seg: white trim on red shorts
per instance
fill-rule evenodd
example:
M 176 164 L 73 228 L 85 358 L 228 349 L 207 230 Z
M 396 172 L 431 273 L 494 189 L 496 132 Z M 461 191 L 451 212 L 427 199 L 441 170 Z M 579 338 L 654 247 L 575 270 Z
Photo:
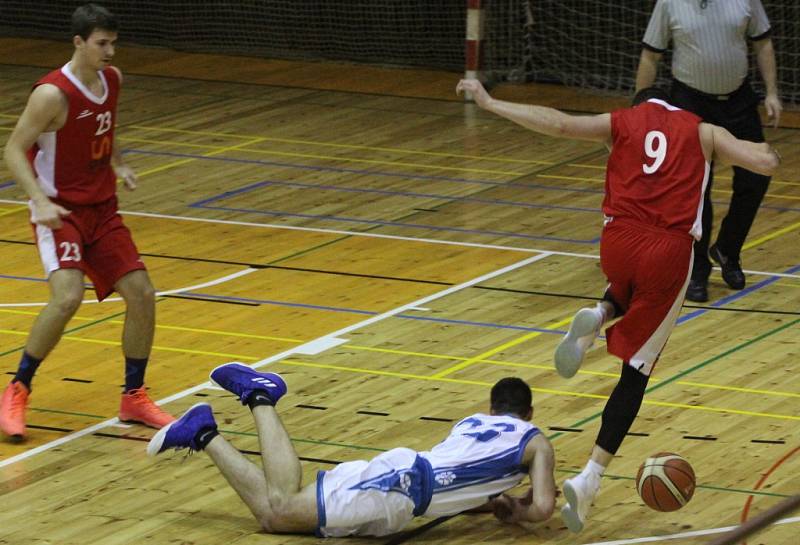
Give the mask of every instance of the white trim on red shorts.
M 669 311 L 662 321 L 650 337 L 634 355 L 629 359 L 629 365 L 636 369 L 645 376 L 650 376 L 654 366 L 673 330 L 682 306 L 684 299 L 686 290 L 691 277 L 691 272 L 693 264 L 693 251 L 686 272 L 686 278 L 683 286 L 678 294 Z

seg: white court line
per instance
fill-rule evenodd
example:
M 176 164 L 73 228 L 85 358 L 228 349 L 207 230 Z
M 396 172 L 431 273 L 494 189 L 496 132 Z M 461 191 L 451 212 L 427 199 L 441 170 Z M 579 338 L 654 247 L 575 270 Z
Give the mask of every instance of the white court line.
M 530 264 L 548 257 L 551 253 L 543 253 L 539 255 L 529 257 L 523 260 L 473 279 L 417 300 L 322 336 L 316 339 L 261 360 L 251 366 L 255 368 L 267 365 L 303 350 L 303 347 L 311 346 L 329 339 L 333 339 L 358 329 L 401 313 L 409 309 L 429 302 Z M 118 418 L 113 418 L 73 433 L 7 459 L 0 462 L 1 468 L 31 457 L 71 441 L 90 434 L 105 427 L 120 423 Z M 163 405 L 190 395 L 212 386 L 209 381 L 157 401 L 157 405 Z
M 702 530 L 657 536 L 627 539 L 588 543 L 584 545 L 630 545 L 642 543 L 650 543 L 667 540 L 679 539 L 725 533 L 739 527 L 737 526 L 724 527 Z M 774 525 L 800 522 L 800 517 L 792 517 L 778 520 L 771 525 Z
M 555 251 L 508 246 L 441 240 L 364 232 L 319 228 L 227 220 L 151 213 L 126 211 L 120 211 L 120 213 L 126 215 L 185 221 L 231 225 L 251 227 L 301 231 L 331 234 L 337 234 L 350 236 L 387 239 L 476 248 L 502 250 L 529 253 L 544 253 L 594 259 L 599 259 L 599 255 Z M 26 204 L 27 201 L 0 199 L 0 203 L 13 204 Z M 598 225 L 602 224 L 598 219 Z
M 435 244 L 530 253 L 541 253 L 590 259 L 600 259 L 599 255 L 551 250 L 544 250 L 532 248 L 444 240 L 364 232 L 273 224 L 183 216 L 140 212 L 120 211 L 121 214 L 134 216 L 149 217 L 182 221 L 223 224 L 250 227 L 280 229 L 343 235 L 348 236 L 386 239 Z M 800 279 L 800 274 L 793 274 L 751 270 L 744 269 L 743 272 L 754 275 L 773 277 L 794 278 Z M 28 201 L 0 199 L 0 203 L 15 204 L 24 204 Z M 720 271 L 719 267 L 712 268 Z
M 155 295 L 160 296 L 174 294 L 217 285 L 228 281 L 257 271 L 259 269 L 249 268 L 210 281 L 192 286 L 157 292 Z M 34 302 L 32 303 L 0 303 L 0 308 L 17 307 L 27 307 L 46 306 L 48 302 Z M 107 298 L 102 302 L 113 302 L 122 301 L 121 297 Z M 80 304 L 86 304 L 101 303 L 96 299 L 85 300 Z

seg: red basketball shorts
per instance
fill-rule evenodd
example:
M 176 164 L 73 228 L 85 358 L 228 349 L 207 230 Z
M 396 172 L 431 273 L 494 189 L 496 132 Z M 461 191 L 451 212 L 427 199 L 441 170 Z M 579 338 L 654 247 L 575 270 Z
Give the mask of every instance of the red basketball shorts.
M 625 361 L 645 375 L 649 376 L 674 327 L 682 305 L 692 266 L 693 252 L 693 239 L 687 234 L 673 232 L 625 219 L 616 218 L 604 227 L 601 239 L 601 266 L 609 282 L 608 293 L 625 313 L 622 318 L 606 330 L 607 350 Z
M 114 291 L 114 286 L 118 280 L 131 271 L 145 269 L 128 229 L 123 223 L 117 209 L 117 201 L 115 197 L 99 204 L 82 206 L 58 202 L 72 213 L 62 219 L 63 227 L 54 230 L 41 225 L 33 225 L 36 240 L 42 262 L 47 276 L 57 269 L 79 269 L 91 279 L 98 299 L 102 300 Z

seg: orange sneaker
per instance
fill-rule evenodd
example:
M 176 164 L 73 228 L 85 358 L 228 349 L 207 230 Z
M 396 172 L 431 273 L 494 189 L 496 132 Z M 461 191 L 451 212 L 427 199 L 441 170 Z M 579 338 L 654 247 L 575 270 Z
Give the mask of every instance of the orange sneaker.
M 141 388 L 135 389 L 122 394 L 119 415 L 120 421 L 129 422 L 137 422 L 158 429 L 176 420 L 173 416 L 164 411 L 150 399 L 143 385 Z
M 7 435 L 19 439 L 23 439 L 26 429 L 25 418 L 25 414 L 29 401 L 29 389 L 22 383 L 18 381 L 9 384 L 4 391 L 0 400 L 0 430 Z

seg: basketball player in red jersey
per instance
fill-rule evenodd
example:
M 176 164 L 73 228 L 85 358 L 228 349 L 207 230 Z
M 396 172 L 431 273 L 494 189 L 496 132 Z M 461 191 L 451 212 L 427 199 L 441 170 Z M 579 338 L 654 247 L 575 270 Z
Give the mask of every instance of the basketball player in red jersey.
M 154 333 L 155 305 L 154 289 L 129 232 L 118 213 L 115 178 L 120 177 L 128 190 L 136 189 L 136 175 L 124 162 L 114 140 L 117 100 L 122 79 L 121 72 L 111 65 L 117 34 L 117 20 L 108 10 L 93 4 L 86 4 L 76 9 L 72 16 L 74 53 L 70 62 L 48 74 L 36 83 L 25 108 L 6 145 L 4 157 L 14 177 L 30 198 L 29 206 L 37 245 L 50 287 L 50 300 L 34 322 L 16 374 L 0 398 L 0 428 L 6 435 L 20 439 L 25 435 L 25 415 L 33 376 L 38 366 L 58 342 L 68 322 L 77 310 L 83 298 L 85 273 L 92 280 L 99 301 L 117 290 L 127 305 L 122 345 L 125 361 L 125 389 L 122 395 L 119 418 L 159 428 L 174 420 L 149 398 L 143 384 Z
M 554 355 L 556 370 L 567 379 L 577 372 L 588 349 L 605 323 L 614 318 L 621 318 L 606 330 L 608 351 L 623 360 L 621 376 L 604 409 L 601 426 L 590 459 L 581 474 L 565 481 L 563 489 L 567 503 L 562 509 L 562 518 L 572 532 L 582 531 L 591 504 L 599 490 L 602 475 L 621 444 L 639 410 L 651 372 L 675 324 L 692 270 L 693 241 L 701 236 L 703 198 L 711 161 L 718 160 L 770 176 L 781 160 L 771 146 L 736 139 L 726 129 L 703 122 L 698 116 L 670 105 L 666 93 L 654 88 L 642 89 L 635 98 L 634 107 L 594 116 L 571 116 L 551 108 L 500 101 L 492 98 L 477 80 L 461 80 L 456 91 L 470 93 L 478 106 L 537 132 L 547 135 L 603 142 L 611 151 L 607 165 L 603 211 L 606 220 L 601 237 L 601 266 L 610 284 L 601 302 L 594 308 L 580 309 Z

